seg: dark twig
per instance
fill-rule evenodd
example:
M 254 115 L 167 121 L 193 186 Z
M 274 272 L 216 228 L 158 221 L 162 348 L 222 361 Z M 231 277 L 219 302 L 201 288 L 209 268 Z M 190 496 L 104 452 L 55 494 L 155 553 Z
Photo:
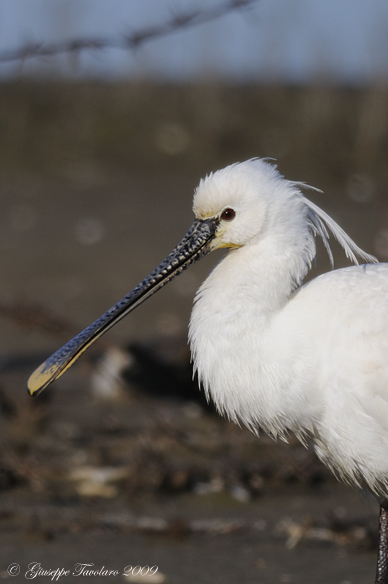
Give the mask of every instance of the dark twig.
M 28 43 L 21 47 L 0 52 L 0 62 L 6 63 L 19 60 L 23 61 L 36 57 L 49 57 L 65 53 L 78 53 L 85 50 L 101 50 L 109 48 L 119 48 L 125 50 L 134 50 L 152 40 L 156 40 L 170 35 L 176 32 L 216 20 L 234 11 L 250 7 L 259 0 L 230 0 L 212 8 L 201 10 L 196 10 L 186 13 L 180 13 L 173 16 L 165 23 L 147 27 L 119 37 L 105 38 L 78 38 L 65 41 L 50 43 Z
M 4 303 L 0 302 L 0 317 L 8 319 L 21 328 L 33 330 L 38 330 L 54 338 L 67 338 L 78 332 L 79 328 L 69 322 L 52 315 L 47 310 L 40 306 L 23 303 L 13 303 L 8 305 Z

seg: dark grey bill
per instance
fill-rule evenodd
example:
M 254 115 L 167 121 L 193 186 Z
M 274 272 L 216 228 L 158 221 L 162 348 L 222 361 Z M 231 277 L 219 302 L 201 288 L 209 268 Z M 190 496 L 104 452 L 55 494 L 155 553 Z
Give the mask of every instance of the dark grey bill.
M 195 220 L 189 231 L 163 262 L 129 293 L 97 320 L 76 336 L 39 366 L 30 377 L 27 384 L 28 393 L 32 396 L 36 396 L 44 389 L 67 370 L 91 344 L 144 301 L 190 265 L 211 251 L 210 241 L 214 238 L 218 224 L 218 220 L 213 218 L 204 220 Z

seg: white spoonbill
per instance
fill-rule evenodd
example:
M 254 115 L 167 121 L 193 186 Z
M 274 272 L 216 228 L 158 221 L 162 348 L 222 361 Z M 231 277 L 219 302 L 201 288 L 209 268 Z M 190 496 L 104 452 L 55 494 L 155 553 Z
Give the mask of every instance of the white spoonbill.
M 376 582 L 388 584 L 388 264 L 373 265 L 375 258 L 362 251 L 328 215 L 301 194 L 302 184 L 285 180 L 273 165 L 259 158 L 235 164 L 211 174 L 201 181 L 195 192 L 193 208 L 196 217 L 190 230 L 167 258 L 147 277 L 111 309 L 43 363 L 29 378 L 28 388 L 31 395 L 36 395 L 62 374 L 95 340 L 166 283 L 208 252 L 227 247 L 228 252 L 202 285 L 197 293 L 190 323 L 189 336 L 195 370 L 207 395 L 214 400 L 219 412 L 257 432 L 260 427 L 273 437 L 283 437 L 292 431 L 302 442 L 312 438 L 318 457 L 346 482 L 371 491 L 380 502 L 380 535 Z M 316 254 L 315 236 L 321 237 L 332 260 L 328 239 L 330 231 L 338 241 L 351 261 L 357 264 L 357 256 L 369 263 L 329 272 L 301 285 Z

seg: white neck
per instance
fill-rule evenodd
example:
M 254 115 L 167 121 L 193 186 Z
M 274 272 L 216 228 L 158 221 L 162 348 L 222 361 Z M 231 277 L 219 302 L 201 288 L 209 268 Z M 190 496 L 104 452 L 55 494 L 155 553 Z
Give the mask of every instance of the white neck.
M 271 434 L 282 434 L 288 429 L 300 428 L 300 420 L 290 418 L 287 405 L 293 401 L 292 411 L 300 412 L 300 418 L 308 419 L 306 412 L 307 405 L 298 385 L 293 386 L 293 367 L 303 368 L 299 358 L 293 330 L 282 330 L 282 343 L 287 343 L 287 351 L 280 351 L 279 342 L 275 340 L 279 317 L 286 312 L 298 275 L 307 271 L 307 256 L 301 266 L 301 245 L 305 245 L 305 239 L 280 248 L 276 244 L 276 234 L 273 239 L 268 237 L 258 243 L 231 251 L 213 271 L 198 291 L 190 323 L 189 338 L 195 366 L 204 389 L 213 399 L 219 411 L 235 421 L 241 421 L 252 429 L 258 424 Z M 299 411 L 294 400 L 301 400 Z

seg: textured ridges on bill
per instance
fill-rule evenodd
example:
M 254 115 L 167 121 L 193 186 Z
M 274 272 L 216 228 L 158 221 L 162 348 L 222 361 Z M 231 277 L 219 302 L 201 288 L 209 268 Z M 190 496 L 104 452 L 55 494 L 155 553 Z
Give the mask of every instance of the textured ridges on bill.
M 217 219 L 202 221 L 196 220 L 186 235 L 176 247 L 160 265 L 138 285 L 102 316 L 71 340 L 37 368 L 28 380 L 27 389 L 31 396 L 36 396 L 51 383 L 65 372 L 92 343 L 140 304 L 195 261 L 210 251 L 210 246 L 206 245 L 214 236 L 217 225 Z

